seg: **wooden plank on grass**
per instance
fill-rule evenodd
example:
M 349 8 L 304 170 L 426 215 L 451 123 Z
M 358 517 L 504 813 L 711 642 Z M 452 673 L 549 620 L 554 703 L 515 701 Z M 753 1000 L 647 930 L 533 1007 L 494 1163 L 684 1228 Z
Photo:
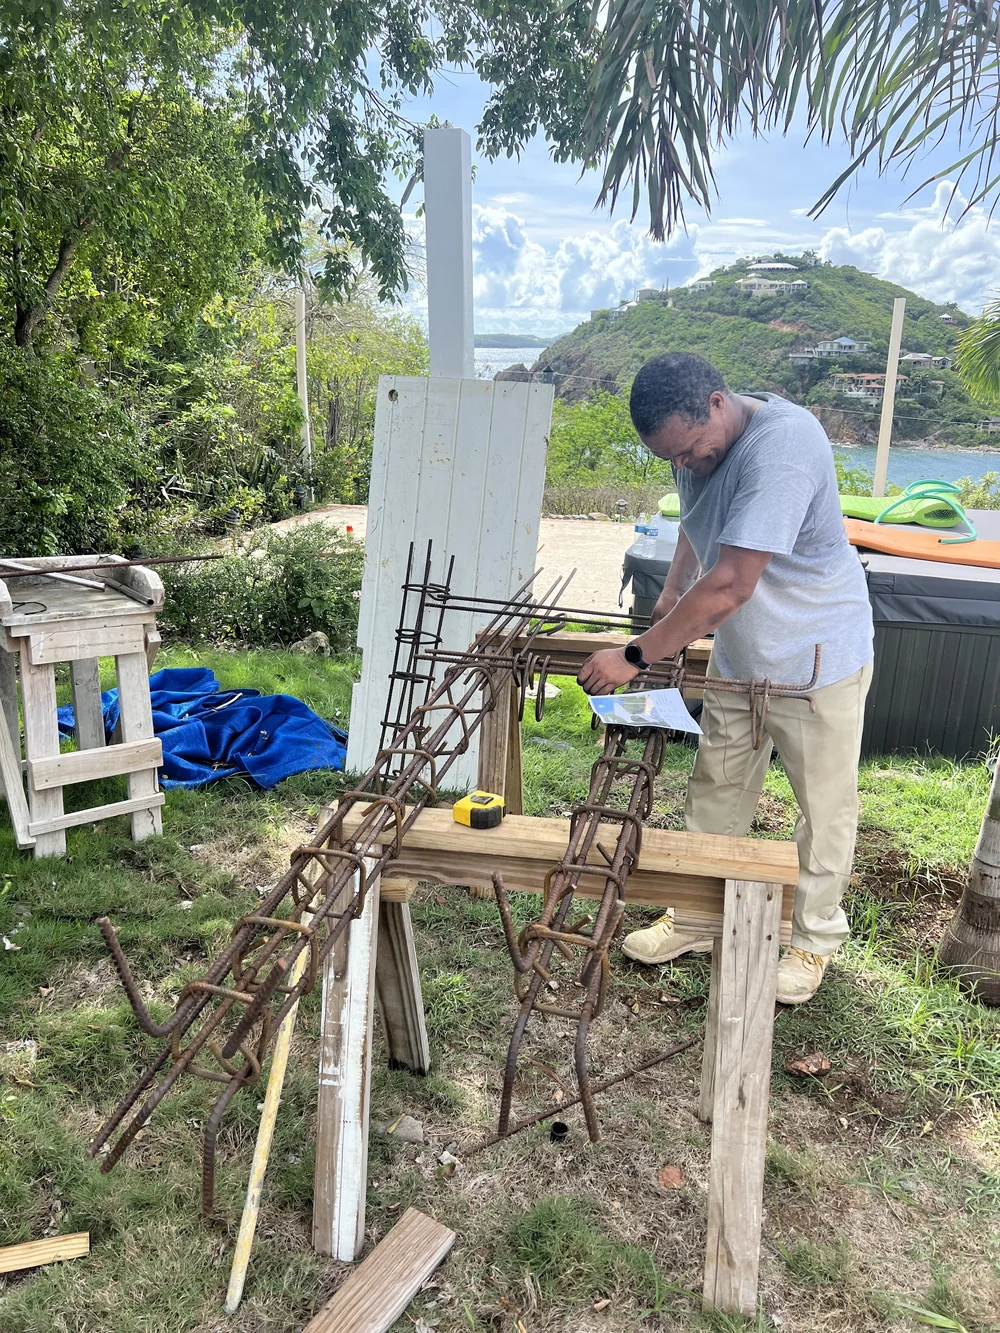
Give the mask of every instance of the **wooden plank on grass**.
M 83 620 L 53 628 L 41 628 L 27 636 L 30 661 L 34 665 L 143 652 L 145 648 L 143 625 L 136 621 L 123 621 L 117 619 L 94 622 Z
M 31 821 L 28 826 L 28 833 L 35 838 L 73 827 L 94 823 L 123 814 L 134 814 L 157 808 L 165 803 L 165 796 L 162 792 L 155 795 L 126 800 L 72 812 L 48 819 Z
M 717 1023 L 712 1118 L 713 1127 L 708 1196 L 708 1234 L 703 1295 L 704 1308 L 751 1315 L 756 1311 L 764 1171 L 778 954 L 781 891 L 777 885 L 732 880 L 727 886 L 724 933 L 714 946 L 719 955 L 717 976 Z
M 16 1272 L 56 1262 L 80 1257 L 89 1253 L 90 1247 L 89 1232 L 67 1234 L 20 1244 L 0 1249 L 0 1273 Z
M 453 1247 L 457 1234 L 416 1209 L 411 1207 L 322 1309 L 306 1325 L 303 1333 L 385 1333 L 402 1314 L 416 1294 Z

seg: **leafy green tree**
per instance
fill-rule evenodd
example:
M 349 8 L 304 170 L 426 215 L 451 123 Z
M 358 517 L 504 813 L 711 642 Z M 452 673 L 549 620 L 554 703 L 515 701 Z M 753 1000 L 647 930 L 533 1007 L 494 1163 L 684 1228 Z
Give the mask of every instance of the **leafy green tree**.
M 264 230 L 258 189 L 246 178 L 244 121 L 229 90 L 218 85 L 217 66 L 224 52 L 223 36 L 189 20 L 176 28 L 171 46 L 150 54 L 155 13 L 122 6 L 120 17 L 98 32 L 92 26 L 96 13 L 85 2 L 79 9 L 64 10 L 40 33 L 0 12 L 0 286 L 14 340 L 21 348 L 33 345 L 58 302 L 64 330 L 91 356 L 120 352 L 189 326 L 203 304 L 217 292 L 233 290 L 248 254 L 259 248 Z
M 547 463 L 547 482 L 552 485 L 573 483 L 585 486 L 607 483 L 627 487 L 640 487 L 655 481 L 668 490 L 673 482 L 670 466 L 650 453 L 641 442 L 632 425 L 627 404 L 627 394 L 599 393 L 587 400 L 574 403 L 557 400 L 554 409 Z
M 368 499 L 378 378 L 381 374 L 420 375 L 428 371 L 428 347 L 422 330 L 413 318 L 385 311 L 370 283 L 358 286 L 351 301 L 337 304 L 310 302 L 307 320 L 307 355 L 314 457 L 314 482 L 318 493 L 327 499 L 348 503 L 363 503 Z

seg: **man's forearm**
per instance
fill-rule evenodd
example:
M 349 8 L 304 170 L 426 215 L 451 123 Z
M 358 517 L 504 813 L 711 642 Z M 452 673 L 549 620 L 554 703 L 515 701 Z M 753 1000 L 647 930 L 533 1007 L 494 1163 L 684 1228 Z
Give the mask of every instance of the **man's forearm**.
M 666 578 L 662 596 L 677 601 L 686 593 L 699 576 L 700 570 L 700 562 L 682 526 L 678 533 L 678 539 L 669 571 Z
M 647 661 L 654 662 L 674 656 L 682 649 L 723 623 L 748 600 L 740 588 L 729 580 L 715 577 L 714 569 L 695 582 L 679 600 L 674 608 L 635 640 Z

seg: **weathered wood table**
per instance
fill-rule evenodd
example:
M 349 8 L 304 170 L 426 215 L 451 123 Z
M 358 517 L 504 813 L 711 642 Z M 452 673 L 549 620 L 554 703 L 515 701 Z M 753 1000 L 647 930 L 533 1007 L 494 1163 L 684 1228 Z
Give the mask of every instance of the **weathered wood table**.
M 709 1184 L 704 1298 L 707 1308 L 753 1313 L 756 1302 L 778 945 L 789 938 L 798 864 L 797 847 L 792 843 L 645 829 L 637 867 L 626 883 L 627 902 L 675 909 L 678 923 L 715 938 L 698 1114 L 713 1127 Z M 496 830 L 474 830 L 455 824 L 450 808 L 424 809 L 404 838 L 401 855 L 392 864 L 392 876 L 370 881 L 363 913 L 343 937 L 343 947 L 324 977 L 313 1238 L 316 1249 L 346 1261 L 357 1257 L 363 1243 L 373 1014 L 377 997 L 391 1060 L 426 1073 L 430 1060 L 408 900 L 417 879 L 472 885 L 490 884 L 494 870 L 502 872 L 508 890 L 541 894 L 546 871 L 566 852 L 567 821 L 509 815 Z M 366 807 L 359 805 L 347 816 L 345 840 L 359 823 Z
M 122 557 L 94 556 L 0 559 L 0 776 L 19 848 L 33 848 L 36 857 L 64 855 L 67 828 L 120 814 L 131 814 L 132 838 L 139 840 L 161 831 L 160 806 L 165 802 L 156 777 L 163 758 L 160 741 L 154 738 L 147 673 L 160 643 L 155 621 L 164 599 L 163 583 L 153 571 L 140 566 L 88 571 L 80 567 L 124 563 Z M 64 811 L 63 788 L 68 785 L 115 775 L 128 776 L 128 799 L 68 813 Z M 61 754 L 57 717 L 55 666 L 69 663 L 78 751 Z M 102 715 L 99 658 L 115 658 L 120 708 L 120 741 L 107 746 Z M 24 737 L 24 762 L 21 756 L 21 718 Z

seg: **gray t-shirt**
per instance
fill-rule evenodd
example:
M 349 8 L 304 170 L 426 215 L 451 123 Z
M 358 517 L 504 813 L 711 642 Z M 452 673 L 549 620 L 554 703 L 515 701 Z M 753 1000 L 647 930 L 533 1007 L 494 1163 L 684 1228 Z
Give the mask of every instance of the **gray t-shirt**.
M 714 472 L 702 478 L 676 468 L 682 527 L 706 572 L 715 564 L 721 544 L 773 553 L 749 601 L 715 631 L 716 667 L 725 678 L 768 678 L 774 683 L 797 685 L 811 680 L 816 644 L 823 646 L 818 686 L 830 685 L 853 674 L 873 658 L 873 622 L 862 564 L 845 535 L 831 445 L 819 422 L 810 412 L 777 396 L 767 393 L 762 404 Z

